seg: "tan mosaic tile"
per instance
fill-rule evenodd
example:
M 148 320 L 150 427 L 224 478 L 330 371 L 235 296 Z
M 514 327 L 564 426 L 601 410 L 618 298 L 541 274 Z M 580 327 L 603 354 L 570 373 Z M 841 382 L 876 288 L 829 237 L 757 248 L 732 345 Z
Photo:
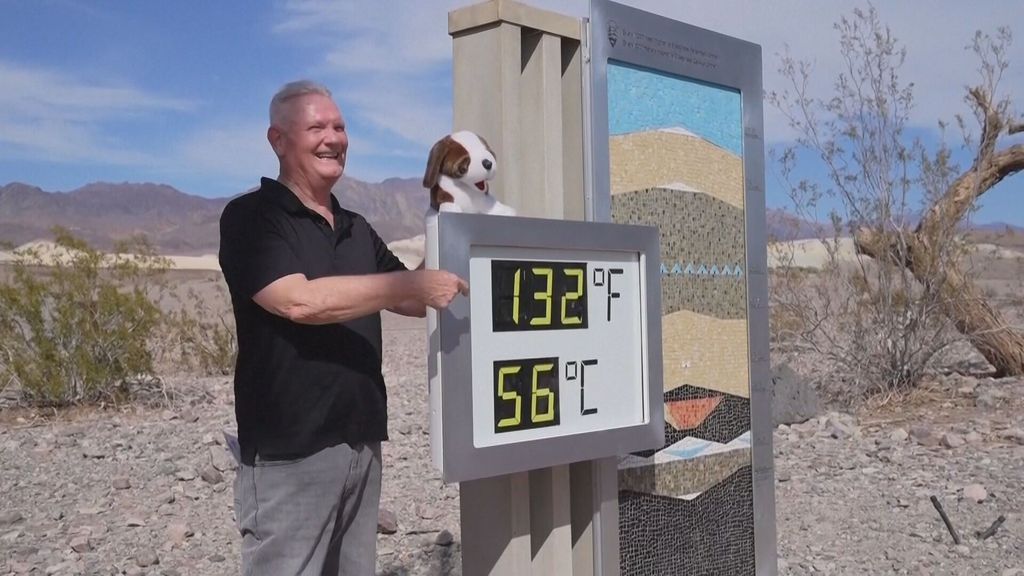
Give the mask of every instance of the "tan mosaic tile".
M 611 195 L 681 182 L 739 208 L 744 206 L 743 166 L 741 158 L 735 154 L 703 139 L 689 134 L 678 132 L 653 130 L 610 137 Z
M 750 397 L 749 380 L 749 367 L 747 323 L 745 319 L 723 320 L 698 314 L 684 310 L 662 317 L 662 326 L 664 389 L 668 391 L 685 384 L 726 393 L 746 398 Z

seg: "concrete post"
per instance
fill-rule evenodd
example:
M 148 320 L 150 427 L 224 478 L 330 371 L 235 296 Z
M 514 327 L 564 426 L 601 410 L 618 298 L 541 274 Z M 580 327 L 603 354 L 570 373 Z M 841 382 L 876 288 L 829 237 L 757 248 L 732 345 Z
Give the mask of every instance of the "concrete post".
M 510 0 L 492 0 L 449 12 L 449 33 L 453 38 L 454 130 L 471 129 L 484 137 L 495 151 L 499 168 L 491 192 L 524 216 L 576 220 L 584 220 L 584 139 L 581 26 L 579 19 L 530 7 Z M 495 576 L 619 574 L 616 458 L 611 458 L 462 483 L 460 487 L 464 574 Z

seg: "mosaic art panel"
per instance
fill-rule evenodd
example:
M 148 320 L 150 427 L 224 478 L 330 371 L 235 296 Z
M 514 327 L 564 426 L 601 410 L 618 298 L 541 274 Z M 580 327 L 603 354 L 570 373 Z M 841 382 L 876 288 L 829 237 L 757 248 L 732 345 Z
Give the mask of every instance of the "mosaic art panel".
M 662 296 L 662 314 L 667 315 L 683 310 L 722 319 L 746 318 L 744 230 L 743 210 L 707 194 L 666 188 L 650 188 L 613 196 L 613 219 L 619 223 L 655 225 L 660 230 L 663 285 Z
M 620 519 L 620 540 L 621 568 L 623 574 L 658 576 L 727 576 L 755 574 L 753 540 L 753 504 L 751 469 L 748 465 L 692 500 L 660 496 L 641 492 L 620 491 Z
M 747 284 L 740 94 L 680 78 L 609 64 L 609 94 L 611 209 L 614 222 L 657 226 L 661 237 L 665 430 L 665 447 L 621 457 L 619 467 L 620 537 L 621 568 L 624 575 L 754 575 L 754 525 L 751 456 Z M 720 122 L 736 123 L 723 130 Z

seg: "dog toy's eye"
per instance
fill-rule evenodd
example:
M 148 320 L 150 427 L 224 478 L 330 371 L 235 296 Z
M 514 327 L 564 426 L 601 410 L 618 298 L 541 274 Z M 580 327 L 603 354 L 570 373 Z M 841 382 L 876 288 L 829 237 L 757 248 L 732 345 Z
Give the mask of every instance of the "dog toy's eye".
M 456 168 L 456 177 L 460 177 L 464 176 L 467 172 L 469 168 L 470 162 L 469 158 L 466 158 L 462 161 L 460 161 Z

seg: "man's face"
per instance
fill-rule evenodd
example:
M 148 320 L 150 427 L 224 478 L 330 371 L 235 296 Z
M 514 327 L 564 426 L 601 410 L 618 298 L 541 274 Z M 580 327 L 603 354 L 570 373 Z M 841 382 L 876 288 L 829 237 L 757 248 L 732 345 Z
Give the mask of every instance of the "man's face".
M 329 189 L 342 175 L 345 164 L 348 141 L 344 120 L 338 108 L 331 98 L 318 94 L 309 94 L 297 97 L 285 103 L 286 108 L 279 124 L 271 127 L 268 136 L 281 162 L 281 176 L 292 183 L 314 187 L 325 186 Z

